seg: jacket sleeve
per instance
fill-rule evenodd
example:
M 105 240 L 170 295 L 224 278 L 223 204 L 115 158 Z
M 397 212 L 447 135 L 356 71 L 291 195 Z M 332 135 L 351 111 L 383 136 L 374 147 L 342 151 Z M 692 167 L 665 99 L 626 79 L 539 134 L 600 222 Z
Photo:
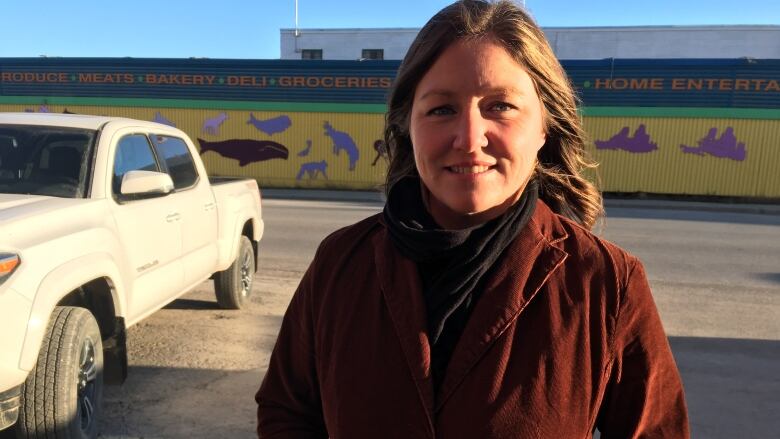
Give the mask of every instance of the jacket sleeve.
M 621 291 L 612 356 L 612 365 L 596 425 L 603 439 L 620 438 L 689 438 L 688 420 L 682 382 L 649 287 L 645 272 L 640 262 L 634 258 L 628 260 L 628 277 Z
M 258 420 L 257 431 L 260 438 L 290 438 L 295 439 L 324 438 L 328 437 L 323 417 L 316 366 L 316 356 L 314 342 L 314 326 L 312 310 L 312 280 L 317 258 L 304 275 L 286 311 L 276 343 L 271 356 L 268 369 L 255 399 L 258 405 L 257 416 Z

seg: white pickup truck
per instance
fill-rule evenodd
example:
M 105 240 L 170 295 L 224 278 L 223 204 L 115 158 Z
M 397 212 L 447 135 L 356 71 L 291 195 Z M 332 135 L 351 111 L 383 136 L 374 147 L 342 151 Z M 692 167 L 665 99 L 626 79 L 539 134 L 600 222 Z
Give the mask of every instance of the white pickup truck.
M 180 130 L 156 123 L 120 118 L 74 115 L 0 113 L 0 430 L 14 426 L 18 438 L 95 438 L 103 383 L 121 383 L 127 375 L 126 329 L 208 279 L 213 277 L 217 301 L 223 308 L 237 309 L 246 303 L 256 269 L 258 244 L 264 232 L 258 184 L 252 179 L 209 179 L 192 141 Z

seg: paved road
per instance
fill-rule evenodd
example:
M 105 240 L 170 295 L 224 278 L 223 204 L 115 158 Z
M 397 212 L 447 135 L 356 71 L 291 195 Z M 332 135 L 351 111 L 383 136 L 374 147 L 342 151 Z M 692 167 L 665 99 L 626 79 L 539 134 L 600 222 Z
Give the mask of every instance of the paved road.
M 780 341 L 780 215 L 644 208 L 610 208 L 601 234 L 639 256 L 643 260 L 686 387 L 694 438 L 776 437 L 780 424 Z M 106 421 L 102 424 L 102 436 L 117 438 L 249 438 L 254 436 L 254 393 L 262 379 L 284 310 L 319 241 L 333 230 L 379 211 L 380 203 L 266 200 L 264 213 L 267 225 L 252 303 L 246 311 L 228 312 L 217 309 L 213 299 L 213 286 L 208 282 L 182 299 L 176 301 L 129 331 L 130 377 L 123 387 L 109 387 L 105 394 Z

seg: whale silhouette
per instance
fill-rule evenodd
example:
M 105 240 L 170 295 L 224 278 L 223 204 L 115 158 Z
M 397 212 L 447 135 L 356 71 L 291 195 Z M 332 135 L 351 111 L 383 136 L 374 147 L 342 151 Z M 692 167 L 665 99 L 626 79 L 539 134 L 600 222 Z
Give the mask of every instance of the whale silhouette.
M 213 151 L 224 157 L 238 160 L 241 167 L 245 166 L 251 163 L 269 160 L 277 158 L 287 160 L 289 156 L 289 151 L 284 145 L 270 140 L 234 139 L 212 142 L 197 138 L 197 140 L 200 145 L 200 153 L 202 154 L 208 151 Z
M 251 124 L 259 130 L 269 135 L 271 135 L 285 131 L 290 127 L 292 123 L 288 115 L 282 115 L 274 118 L 263 120 L 258 119 L 250 112 L 250 117 L 246 124 Z

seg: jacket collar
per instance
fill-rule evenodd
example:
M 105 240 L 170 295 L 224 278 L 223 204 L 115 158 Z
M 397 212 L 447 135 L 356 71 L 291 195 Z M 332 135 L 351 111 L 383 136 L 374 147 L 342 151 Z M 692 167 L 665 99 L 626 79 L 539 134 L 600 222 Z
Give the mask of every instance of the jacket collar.
M 378 279 L 394 326 L 420 397 L 426 409 L 430 425 L 433 432 L 433 413 L 441 408 L 477 362 L 521 313 L 553 272 L 563 263 L 567 254 L 557 245 L 568 236 L 559 219 L 543 201 L 539 199 L 532 218 L 501 257 L 496 268 L 487 280 L 485 290 L 476 305 L 449 362 L 444 380 L 434 406 L 433 386 L 430 374 L 430 350 L 426 330 L 426 315 L 421 283 L 416 265 L 396 251 L 386 231 L 374 236 L 373 241 Z

